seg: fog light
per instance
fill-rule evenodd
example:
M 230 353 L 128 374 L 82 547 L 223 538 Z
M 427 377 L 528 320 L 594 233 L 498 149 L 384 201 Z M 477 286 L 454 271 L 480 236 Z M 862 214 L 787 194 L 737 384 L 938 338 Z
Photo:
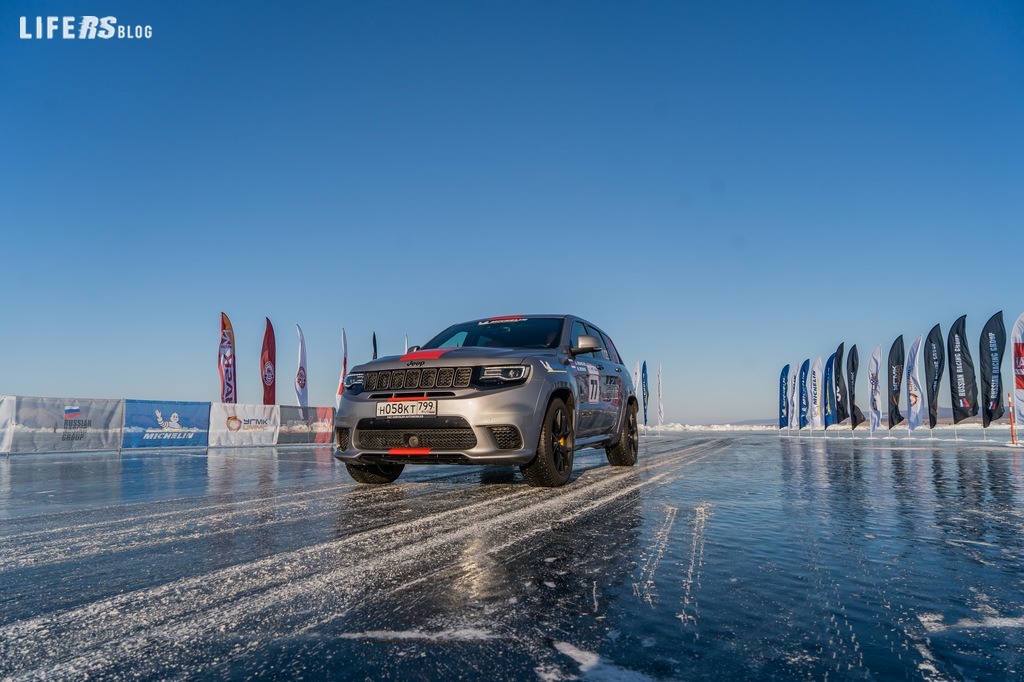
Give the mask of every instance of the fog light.
M 408 435 L 407 441 L 408 447 L 414 448 L 419 447 L 420 443 L 420 438 L 416 435 Z

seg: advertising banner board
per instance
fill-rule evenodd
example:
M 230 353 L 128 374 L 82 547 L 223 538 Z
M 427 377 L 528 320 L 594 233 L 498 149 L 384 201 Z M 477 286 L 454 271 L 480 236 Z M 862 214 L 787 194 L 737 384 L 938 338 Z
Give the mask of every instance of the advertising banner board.
M 209 432 L 209 447 L 226 446 L 272 446 L 276 443 L 280 422 L 280 406 L 220 403 L 212 403 L 210 407 Z
M 2 396 L 0 399 L 0 453 L 9 453 L 13 434 L 15 413 L 15 406 L 16 398 L 12 396 Z
M 329 407 L 312 407 L 280 406 L 280 428 L 277 442 L 282 445 L 291 444 L 314 444 L 321 443 L 328 444 L 332 442 L 332 437 L 334 414 L 334 409 Z
M 208 442 L 208 433 L 210 422 L 210 402 L 179 402 L 129 399 L 125 401 L 125 418 L 122 448 L 131 448 L 207 447 Z
M 111 399 L 47 398 L 18 396 L 15 402 L 15 424 L 11 441 L 10 453 L 91 451 L 118 450 L 121 445 L 124 414 L 124 401 Z

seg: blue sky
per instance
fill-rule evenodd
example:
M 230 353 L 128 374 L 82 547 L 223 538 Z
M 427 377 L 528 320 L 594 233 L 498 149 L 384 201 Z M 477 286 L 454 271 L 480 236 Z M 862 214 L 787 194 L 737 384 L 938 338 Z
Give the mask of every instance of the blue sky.
M 991 313 L 1004 309 L 1008 329 L 1023 309 L 1013 237 L 1021 234 L 1024 196 L 1024 5 L 1019 2 L 375 2 L 371 3 L 16 1 L 0 5 L 0 201 L 7 294 L 0 298 L 0 394 L 205 400 L 219 395 L 216 359 L 219 312 L 227 312 L 237 330 L 240 400 L 260 402 L 258 361 L 265 315 L 278 329 L 279 402 L 294 403 L 295 323 L 302 324 L 308 346 L 310 402 L 331 405 L 341 365 L 341 328 L 348 330 L 351 364 L 368 358 L 373 330 L 384 354 L 426 339 L 452 322 L 500 314 L 575 311 L 606 328 L 625 357 L 663 363 L 666 420 L 690 424 L 773 417 L 780 367 L 857 343 L 863 372 L 871 347 L 949 324 L 966 312 L 971 339 Z M 18 36 L 20 16 L 115 16 L 121 25 L 152 25 L 151 40 L 23 40 Z

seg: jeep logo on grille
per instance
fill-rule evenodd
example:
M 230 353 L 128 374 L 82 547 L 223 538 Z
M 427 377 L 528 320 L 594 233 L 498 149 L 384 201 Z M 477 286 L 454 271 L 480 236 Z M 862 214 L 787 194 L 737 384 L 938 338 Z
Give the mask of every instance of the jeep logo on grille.
M 423 361 L 411 361 L 407 363 L 408 368 L 409 367 L 419 367 L 424 365 L 426 363 Z

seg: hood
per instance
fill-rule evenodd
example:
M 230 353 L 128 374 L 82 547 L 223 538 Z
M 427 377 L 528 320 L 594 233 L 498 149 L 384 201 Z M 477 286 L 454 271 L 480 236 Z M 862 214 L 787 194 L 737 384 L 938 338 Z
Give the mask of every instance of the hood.
M 415 367 L 470 366 L 495 363 L 520 364 L 528 358 L 541 357 L 552 357 L 558 353 L 553 349 L 519 349 L 474 347 L 458 347 L 445 349 L 426 349 L 415 351 L 402 355 L 390 356 L 371 361 L 354 368 L 350 371 L 377 371 L 387 369 L 401 369 Z

